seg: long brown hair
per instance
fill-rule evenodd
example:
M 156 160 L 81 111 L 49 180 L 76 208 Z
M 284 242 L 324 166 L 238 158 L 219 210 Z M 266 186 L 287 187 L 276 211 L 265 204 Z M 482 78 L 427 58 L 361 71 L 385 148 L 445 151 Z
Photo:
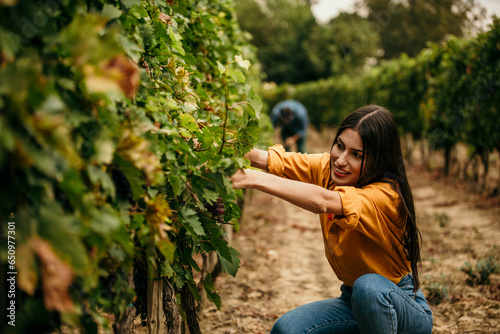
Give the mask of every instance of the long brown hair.
M 363 157 L 360 175 L 356 187 L 360 188 L 377 181 L 391 183 L 398 193 L 401 199 L 401 216 L 404 226 L 404 233 L 401 241 L 405 249 L 407 258 L 410 262 L 414 285 L 414 292 L 420 288 L 419 270 L 421 242 L 421 235 L 417 226 L 412 192 L 408 181 L 401 148 L 399 132 L 393 115 L 385 108 L 375 105 L 368 105 L 355 110 L 344 119 L 338 130 L 334 142 L 334 146 L 340 134 L 346 129 L 357 130 L 362 140 L 363 146 Z

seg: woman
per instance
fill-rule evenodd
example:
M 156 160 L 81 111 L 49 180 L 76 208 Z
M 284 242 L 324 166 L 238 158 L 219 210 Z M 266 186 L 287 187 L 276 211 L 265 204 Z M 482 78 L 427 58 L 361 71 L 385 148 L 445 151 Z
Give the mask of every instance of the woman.
M 432 313 L 420 288 L 418 265 L 420 261 L 420 234 L 417 227 L 413 200 L 404 165 L 397 126 L 391 113 L 382 107 L 373 105 L 360 108 L 348 115 L 339 127 L 330 154 L 310 154 L 286 153 L 281 145 L 271 147 L 268 151 L 253 149 L 245 157 L 251 161 L 251 165 L 267 172 L 250 169 L 240 170 L 231 177 L 234 188 L 254 188 L 286 200 L 302 208 L 319 214 L 321 224 L 326 256 L 334 272 L 343 283 L 340 297 L 306 304 L 283 315 L 274 325 L 271 333 L 295 334 L 304 333 L 432 333 Z

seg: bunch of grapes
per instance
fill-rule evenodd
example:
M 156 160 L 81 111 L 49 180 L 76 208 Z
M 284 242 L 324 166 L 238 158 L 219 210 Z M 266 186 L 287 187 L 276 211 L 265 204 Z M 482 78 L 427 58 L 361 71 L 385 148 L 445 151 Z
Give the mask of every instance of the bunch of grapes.
M 211 205 L 209 204 L 206 205 L 207 209 L 211 212 L 214 217 L 219 216 L 223 216 L 225 212 L 225 208 L 221 198 L 218 198 L 216 202 Z

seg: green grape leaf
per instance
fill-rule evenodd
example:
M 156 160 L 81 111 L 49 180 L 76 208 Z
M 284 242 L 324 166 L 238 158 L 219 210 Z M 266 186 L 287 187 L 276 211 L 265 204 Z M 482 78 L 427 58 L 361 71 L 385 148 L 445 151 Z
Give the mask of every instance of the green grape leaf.
M 180 195 L 183 189 L 182 188 L 182 181 L 179 175 L 173 173 L 168 175 L 169 184 L 172 188 L 173 194 L 176 196 Z
M 55 201 L 49 202 L 45 201 L 40 204 L 39 210 L 35 216 L 37 221 L 33 226 L 37 226 L 38 235 L 49 242 L 57 252 L 60 257 L 69 264 L 76 271 L 81 273 L 86 272 L 88 263 L 87 253 L 83 244 L 79 236 L 79 232 L 81 228 L 81 222 L 74 217 L 70 216 L 63 212 L 62 207 Z
M 214 286 L 212 278 L 210 274 L 207 274 L 204 279 L 203 282 L 203 286 L 207 295 L 208 299 L 214 303 L 214 304 L 219 311 L 222 303 L 221 298 L 218 294 L 218 292 Z
M 166 261 L 162 261 L 160 265 L 160 274 L 162 277 L 166 277 L 170 279 L 174 274 L 174 272 L 170 263 L 167 259 Z
M 183 225 L 193 237 L 205 235 L 205 232 L 201 223 L 194 210 L 184 205 L 181 209 L 181 216 L 183 220 Z
M 162 240 L 157 243 L 157 247 L 158 249 L 167 260 L 170 263 L 172 263 L 174 259 L 175 247 L 169 240 Z
M 109 236 L 117 230 L 122 224 L 119 213 L 117 213 L 109 204 L 105 204 L 100 210 L 95 209 L 92 213 L 92 219 L 90 223 L 90 226 L 93 231 L 103 236 Z
M 246 82 L 246 78 L 244 74 L 239 70 L 229 67 L 228 71 L 228 75 L 234 79 L 239 83 L 244 83 Z
M 87 171 L 90 181 L 95 185 L 100 184 L 102 188 L 107 194 L 111 196 L 112 200 L 116 198 L 116 190 L 115 185 L 113 181 L 109 175 L 103 170 L 92 165 L 87 166 Z
M 240 262 L 240 260 L 238 256 L 241 254 L 235 249 L 231 247 L 228 247 L 228 250 L 224 252 L 224 256 L 221 252 L 217 251 L 218 257 L 223 271 L 235 277 L 239 268 Z M 228 260 L 228 258 L 227 253 L 231 254 L 230 255 Z
M 185 51 L 182 44 L 182 38 L 180 34 L 175 32 L 174 31 L 171 27 L 168 27 L 168 36 L 170 37 L 171 45 L 175 50 L 176 51 L 182 55 L 185 55 Z
M 131 7 L 140 5 L 142 1 L 140 0 L 120 0 L 121 3 L 127 8 L 131 8 Z
M 193 283 L 189 281 L 186 282 L 195 299 L 195 300 L 200 301 L 201 299 L 201 295 L 199 294 L 197 286 Z
M 212 203 L 216 202 L 219 197 L 219 195 L 217 192 L 207 188 L 203 189 L 203 198 L 211 203 Z
M 191 132 L 195 132 L 199 131 L 197 122 L 196 121 L 193 116 L 190 115 L 185 113 L 181 113 L 183 114 L 180 114 L 180 125 L 185 128 L 191 131 Z
M 83 204 L 82 199 L 83 195 L 86 190 L 86 187 L 80 177 L 79 172 L 74 169 L 68 169 L 64 176 L 63 180 L 59 185 L 61 189 L 65 192 L 70 202 L 72 203 L 73 207 L 81 209 Z
M 115 6 L 108 4 L 104 4 L 102 11 L 101 10 L 102 15 L 111 20 L 114 19 L 115 19 L 121 16 L 123 12 Z

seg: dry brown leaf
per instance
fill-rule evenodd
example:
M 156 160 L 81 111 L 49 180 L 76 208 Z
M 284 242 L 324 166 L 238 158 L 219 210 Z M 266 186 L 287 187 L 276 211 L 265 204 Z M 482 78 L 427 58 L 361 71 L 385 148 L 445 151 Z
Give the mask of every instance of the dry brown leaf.
M 138 67 L 129 59 L 122 55 L 118 55 L 112 59 L 104 65 L 103 70 L 111 77 L 115 78 L 118 84 L 127 97 L 132 98 L 138 90 L 139 84 L 139 74 Z
M 35 261 L 34 253 L 32 247 L 29 246 L 29 243 L 19 245 L 16 251 L 17 258 L 16 259 L 16 266 L 18 273 L 18 277 L 17 286 L 32 297 L 35 291 L 38 278 Z
M 37 237 L 31 239 L 31 246 L 39 258 L 41 265 L 41 272 L 43 292 L 44 303 L 46 310 L 53 310 L 61 312 L 70 312 L 74 311 L 74 304 L 68 293 L 68 290 L 73 281 L 74 275 L 72 269 L 57 256 L 52 249 L 49 243 Z
M 85 76 L 85 82 L 90 91 L 99 93 L 114 92 L 122 92 L 129 98 L 133 98 L 138 89 L 140 81 L 138 67 L 129 59 L 123 55 L 119 55 L 105 62 L 103 62 L 97 67 L 90 64 L 83 65 L 83 72 Z
M 160 13 L 159 18 L 160 21 L 167 24 L 171 24 L 171 19 L 169 15 L 168 17 L 168 15 L 164 13 Z

